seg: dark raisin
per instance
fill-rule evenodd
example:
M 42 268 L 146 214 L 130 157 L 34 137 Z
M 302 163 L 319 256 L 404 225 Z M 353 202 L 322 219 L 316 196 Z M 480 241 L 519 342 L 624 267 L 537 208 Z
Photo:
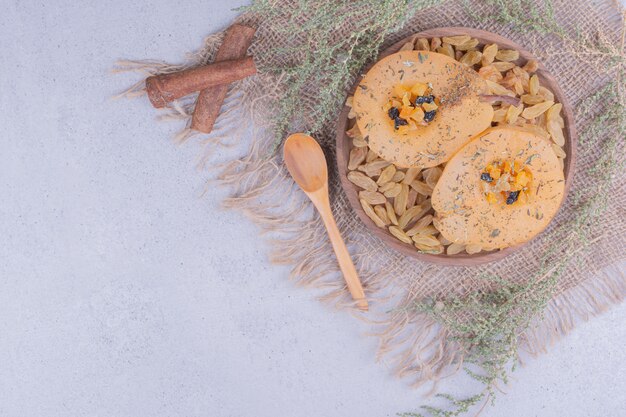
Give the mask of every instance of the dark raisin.
M 493 179 L 489 173 L 485 172 L 481 174 L 481 180 L 488 182 L 492 182 L 493 180 Z
M 398 108 L 395 107 L 391 107 L 388 111 L 388 115 L 392 120 L 398 118 L 400 113 Z
M 394 125 L 395 129 L 398 129 L 399 126 L 408 125 L 408 121 L 405 119 L 398 117 L 394 119 Z
M 513 192 L 509 192 L 506 200 L 506 204 L 509 205 L 510 205 L 516 202 L 519 196 L 520 192 L 521 191 L 511 191 Z
M 431 110 L 433 111 L 429 111 L 425 112 L 424 117 L 424 121 L 427 122 L 431 122 L 434 118 L 436 114 L 436 110 Z
M 433 95 L 429 95 L 425 96 L 420 96 L 416 97 L 415 102 L 415 104 L 416 106 L 424 103 L 433 103 L 435 98 Z

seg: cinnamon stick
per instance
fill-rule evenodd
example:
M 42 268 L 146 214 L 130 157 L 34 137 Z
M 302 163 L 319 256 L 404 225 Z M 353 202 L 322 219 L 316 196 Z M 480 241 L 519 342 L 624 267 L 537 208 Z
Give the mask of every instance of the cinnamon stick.
M 146 80 L 146 90 L 149 98 L 153 106 L 157 108 L 162 108 L 169 102 L 189 94 L 212 86 L 228 84 L 256 73 L 256 68 L 252 57 L 246 57 L 234 60 L 223 61 L 196 68 L 169 74 L 165 74 L 148 77 Z
M 220 85 L 207 88 L 201 91 L 197 99 L 192 118 L 191 129 L 205 133 L 210 133 L 220 113 L 222 105 L 227 93 L 228 85 Z M 215 62 L 226 60 L 235 59 L 244 56 L 251 43 L 255 33 L 256 29 L 245 25 L 234 24 L 227 30 L 223 41 L 215 57 Z

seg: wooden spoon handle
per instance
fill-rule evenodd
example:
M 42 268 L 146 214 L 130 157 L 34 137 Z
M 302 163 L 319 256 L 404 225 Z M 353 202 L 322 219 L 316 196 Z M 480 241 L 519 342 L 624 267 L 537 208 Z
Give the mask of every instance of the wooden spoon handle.
M 368 303 L 365 297 L 364 291 L 356 270 L 346 246 L 337 226 L 333 215 L 329 205 L 327 204 L 323 207 L 318 207 L 321 216 L 326 228 L 340 267 L 352 298 L 355 300 L 359 309 L 366 311 L 368 310 Z

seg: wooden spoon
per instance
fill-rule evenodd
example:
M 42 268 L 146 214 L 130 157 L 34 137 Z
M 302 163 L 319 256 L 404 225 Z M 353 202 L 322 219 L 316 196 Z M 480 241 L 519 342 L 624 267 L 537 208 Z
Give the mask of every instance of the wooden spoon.
M 284 160 L 288 170 L 295 181 L 308 196 L 318 211 L 325 225 L 340 267 L 349 290 L 358 307 L 362 310 L 368 310 L 368 304 L 354 265 L 338 229 L 330 207 L 328 189 L 328 182 L 327 163 L 320 145 L 310 136 L 299 132 L 288 137 L 284 145 Z

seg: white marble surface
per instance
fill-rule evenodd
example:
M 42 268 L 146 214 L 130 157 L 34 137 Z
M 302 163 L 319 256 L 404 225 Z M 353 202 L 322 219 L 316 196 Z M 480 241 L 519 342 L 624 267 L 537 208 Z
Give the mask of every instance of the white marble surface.
M 178 2 L 26 1 L 2 1 L 0 103 L 0 202 L 0 417 L 107 416 L 390 416 L 420 405 L 420 397 L 403 382 L 390 377 L 386 363 L 374 363 L 375 340 L 363 336 L 363 327 L 343 312 L 332 311 L 315 300 L 313 292 L 297 288 L 287 280 L 287 270 L 267 263 L 264 244 L 251 224 L 236 213 L 218 210 L 221 190 L 211 190 L 205 198 L 199 198 L 205 175 L 195 170 L 196 146 L 175 147 L 169 140 L 176 125 L 157 123 L 147 100 L 115 101 L 108 99 L 135 78 L 108 74 L 114 60 L 124 57 L 180 60 L 185 52 L 197 48 L 205 35 L 226 26 L 236 13 L 230 10 L 237 2 L 199 1 Z M 581 326 L 548 353 L 517 371 L 507 392 L 484 416 L 626 416 L 626 351 L 625 304 Z M 470 386 L 463 382 L 448 389 L 469 392 Z

